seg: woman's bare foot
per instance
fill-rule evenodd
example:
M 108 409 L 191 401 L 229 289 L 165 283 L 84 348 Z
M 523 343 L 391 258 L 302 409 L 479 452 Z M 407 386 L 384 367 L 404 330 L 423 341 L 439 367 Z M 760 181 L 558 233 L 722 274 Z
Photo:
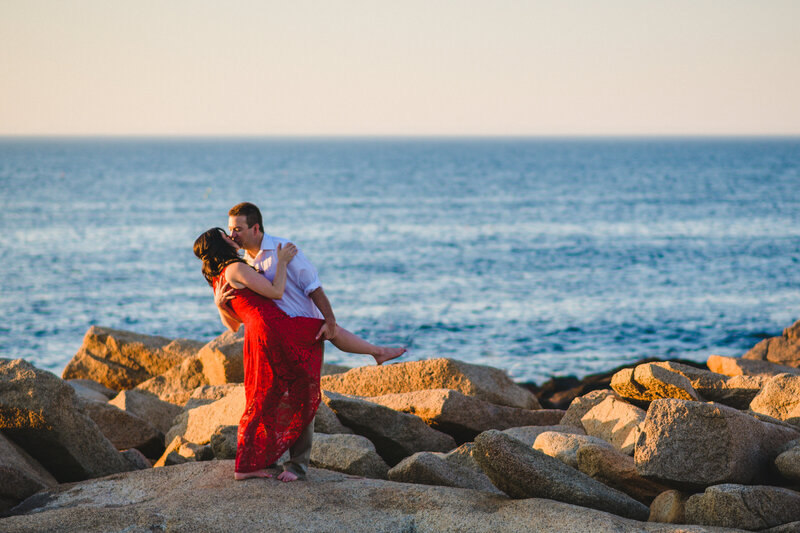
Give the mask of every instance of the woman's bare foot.
M 378 347 L 378 350 L 372 354 L 376 361 L 376 365 L 380 365 L 388 361 L 396 358 L 400 356 L 407 351 L 405 348 L 387 347 Z
M 293 473 L 289 471 L 284 471 L 278 475 L 277 479 L 281 481 L 286 482 L 296 481 L 299 477 Z
M 234 472 L 234 476 L 235 480 L 242 480 L 255 477 L 264 478 L 270 478 L 273 476 L 265 470 L 263 469 L 255 471 L 243 473 L 238 472 Z

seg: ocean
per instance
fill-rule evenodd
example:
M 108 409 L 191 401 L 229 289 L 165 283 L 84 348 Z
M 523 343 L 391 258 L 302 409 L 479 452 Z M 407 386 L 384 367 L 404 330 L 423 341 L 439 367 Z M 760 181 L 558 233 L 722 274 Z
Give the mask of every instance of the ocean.
M 94 324 L 154 335 L 210 340 L 223 331 L 191 244 L 209 226 L 227 227 L 227 209 L 244 200 L 260 205 L 268 233 L 292 239 L 315 264 L 340 324 L 373 342 L 408 346 L 407 360 L 447 357 L 504 368 L 514 380 L 540 383 L 552 375 L 586 375 L 645 357 L 686 358 L 704 362 L 709 354 L 738 355 L 800 318 L 800 139 L 796 138 L 530 138 L 378 138 L 72 139 L 0 138 L 0 277 L 0 358 L 22 358 L 58 374 L 78 349 L 85 331 Z M 371 363 L 368 356 L 346 354 L 328 346 L 325 361 L 353 366 Z

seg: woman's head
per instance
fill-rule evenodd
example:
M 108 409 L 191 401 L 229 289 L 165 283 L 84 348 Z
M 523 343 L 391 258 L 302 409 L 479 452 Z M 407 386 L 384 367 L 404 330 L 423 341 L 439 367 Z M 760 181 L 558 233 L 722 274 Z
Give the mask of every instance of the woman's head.
M 225 267 L 234 262 L 243 262 L 237 252 L 237 244 L 220 228 L 212 228 L 201 234 L 196 240 L 193 248 L 194 254 L 203 262 L 202 273 L 210 285 L 214 277 L 218 276 Z

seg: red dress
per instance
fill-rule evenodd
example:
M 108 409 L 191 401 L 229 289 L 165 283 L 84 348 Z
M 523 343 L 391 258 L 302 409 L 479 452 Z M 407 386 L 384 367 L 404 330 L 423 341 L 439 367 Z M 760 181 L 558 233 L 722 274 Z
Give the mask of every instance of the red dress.
M 320 401 L 320 375 L 324 343 L 315 339 L 324 321 L 320 319 L 303 317 L 290 317 L 271 300 L 245 288 L 236 290 L 229 304 L 245 326 L 243 354 L 246 406 L 238 428 L 237 449 L 235 471 L 241 473 L 263 469 L 277 461 L 313 420 Z M 213 281 L 215 289 L 224 277 L 224 272 Z

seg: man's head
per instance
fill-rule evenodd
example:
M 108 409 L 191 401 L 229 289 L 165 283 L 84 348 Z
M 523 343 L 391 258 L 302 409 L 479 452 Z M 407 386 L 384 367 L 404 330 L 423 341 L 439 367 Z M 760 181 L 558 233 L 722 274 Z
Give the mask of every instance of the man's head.
M 228 225 L 230 233 L 230 237 L 242 248 L 251 250 L 260 247 L 264 232 L 261 212 L 254 204 L 247 202 L 243 202 L 230 209 Z

